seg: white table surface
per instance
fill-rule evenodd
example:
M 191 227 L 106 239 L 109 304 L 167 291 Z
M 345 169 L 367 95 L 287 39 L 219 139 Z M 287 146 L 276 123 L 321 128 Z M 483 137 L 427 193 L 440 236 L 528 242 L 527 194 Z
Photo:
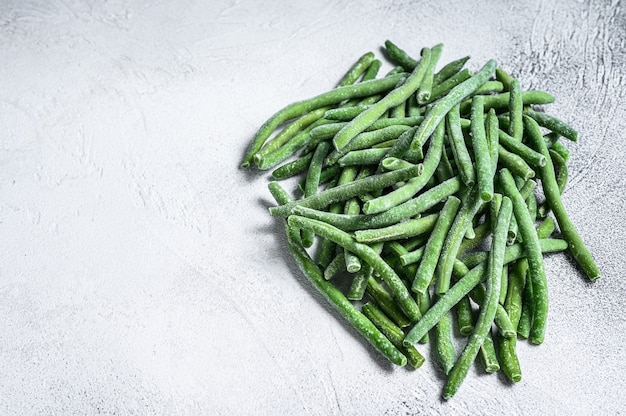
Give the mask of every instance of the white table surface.
M 0 415 L 195 415 L 598 414 L 625 412 L 625 250 L 626 12 L 621 1 L 446 2 L 268 1 L 145 1 L 13 0 L 0 3 Z M 579 143 L 571 143 L 570 178 L 564 197 L 565 206 L 600 266 L 603 278 L 590 285 L 568 255 L 549 256 L 546 261 L 551 303 L 546 340 L 541 346 L 518 343 L 524 380 L 514 386 L 476 366 L 452 401 L 440 400 L 444 379 L 427 347 L 420 347 L 429 360 L 419 371 L 393 367 L 335 314 L 295 267 L 287 252 L 281 223 L 269 217 L 268 173 L 239 170 L 239 160 L 257 128 L 274 112 L 288 103 L 328 90 L 359 55 L 372 49 L 381 58 L 380 48 L 387 38 L 416 55 L 422 46 L 444 42 L 443 63 L 469 53 L 474 71 L 492 56 L 521 80 L 523 89 L 542 88 L 558 98 L 547 110 L 572 124 L 580 133 Z

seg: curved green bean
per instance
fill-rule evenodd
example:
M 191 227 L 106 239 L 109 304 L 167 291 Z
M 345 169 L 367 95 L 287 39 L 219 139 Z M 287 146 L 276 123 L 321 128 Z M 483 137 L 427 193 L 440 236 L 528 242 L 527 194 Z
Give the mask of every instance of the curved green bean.
M 585 246 L 574 225 L 566 212 L 561 200 L 557 182 L 555 177 L 554 168 L 549 153 L 537 124 L 531 117 L 524 116 L 524 125 L 529 139 L 534 148 L 545 156 L 547 161 L 546 165 L 540 168 L 543 188 L 546 199 L 556 219 L 562 234 L 564 240 L 568 242 L 569 250 L 575 259 L 591 281 L 595 280 L 600 277 L 600 273 L 593 257 L 586 246 Z
M 310 229 L 316 234 L 329 239 L 357 255 L 364 261 L 368 263 L 378 273 L 388 286 L 393 296 L 397 301 L 409 319 L 413 322 L 417 321 L 421 316 L 419 309 L 408 290 L 392 268 L 370 247 L 364 244 L 357 242 L 348 234 L 328 224 L 318 221 L 294 215 L 288 216 L 288 225 L 300 228 Z
M 397 365 L 402 366 L 406 365 L 407 361 L 406 357 L 380 332 L 376 326 L 359 311 L 334 285 L 324 279 L 318 267 L 311 259 L 306 251 L 298 241 L 299 237 L 297 231 L 287 226 L 288 236 L 288 244 L 289 250 L 298 266 L 306 277 L 327 301 L 377 350 L 383 354 L 388 360 Z

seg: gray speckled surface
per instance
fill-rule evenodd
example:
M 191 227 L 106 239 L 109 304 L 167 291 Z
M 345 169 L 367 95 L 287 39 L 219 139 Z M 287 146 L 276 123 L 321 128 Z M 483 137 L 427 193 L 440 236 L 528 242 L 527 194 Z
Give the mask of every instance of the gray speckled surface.
M 0 413 L 4 415 L 329 414 L 618 414 L 626 408 L 624 325 L 626 167 L 624 146 L 626 126 L 626 12 L 622 1 L 441 2 L 411 1 L 384 2 L 194 1 L 55 1 L 27 0 L 0 3 L 0 254 Z M 596 258 L 604 277 L 590 285 L 566 255 L 546 259 L 551 301 L 546 343 L 538 347 L 519 343 L 524 379 L 514 387 L 476 367 L 452 402 L 439 401 L 443 379 L 432 359 L 417 371 L 393 368 L 335 315 L 301 275 L 286 253 L 281 225 L 268 216 L 267 177 L 237 169 L 241 155 L 258 126 L 282 105 L 328 90 L 360 53 L 378 49 L 388 37 L 414 53 L 425 45 L 444 42 L 443 62 L 470 53 L 474 70 L 492 56 L 521 79 L 523 88 L 543 88 L 558 98 L 548 111 L 570 122 L 580 133 L 579 144 L 571 144 L 570 179 L 563 200 Z

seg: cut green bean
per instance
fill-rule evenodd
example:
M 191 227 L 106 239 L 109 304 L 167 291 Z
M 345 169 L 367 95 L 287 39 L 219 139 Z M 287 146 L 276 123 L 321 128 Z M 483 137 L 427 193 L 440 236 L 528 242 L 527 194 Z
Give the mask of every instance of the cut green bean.
M 469 297 L 465 295 L 456 305 L 456 309 L 458 325 L 459 333 L 463 336 L 469 336 L 474 328 L 474 312 Z
M 533 105 L 540 105 L 549 104 L 554 102 L 554 97 L 546 92 L 542 91 L 533 90 L 522 92 L 522 101 L 524 106 Z M 495 110 L 507 109 L 510 101 L 510 93 L 507 92 L 503 93 L 485 96 L 484 109 L 487 111 L 492 108 L 497 109 Z M 467 100 L 461 103 L 460 110 L 461 114 L 465 114 L 469 113 L 471 106 L 471 101 Z
M 464 65 L 470 58 L 470 56 L 466 56 L 450 62 L 442 67 L 438 72 L 434 74 L 433 79 L 433 85 L 435 86 L 444 82 L 451 77 L 455 75 L 462 70 Z
M 511 338 L 499 337 L 498 346 L 501 367 L 507 378 L 513 382 L 521 382 L 522 374 L 516 351 L 516 338 Z
M 506 149 L 516 154 L 535 167 L 541 167 L 545 165 L 546 161 L 545 157 L 541 154 L 532 149 L 513 137 L 501 130 L 498 131 L 500 144 Z
M 492 373 L 496 372 L 500 370 L 500 365 L 496 354 L 495 347 L 492 337 L 491 331 L 489 331 L 486 336 L 485 339 L 479 349 L 479 356 L 487 373 Z
M 443 315 L 435 327 L 434 335 L 434 340 L 436 352 L 439 361 L 445 374 L 448 374 L 452 368 L 456 359 L 456 351 L 454 346 L 454 342 L 452 338 L 452 322 L 450 313 L 448 312 Z
M 440 83 L 435 84 L 431 92 L 430 102 L 434 102 L 441 97 L 445 95 L 458 85 L 472 77 L 472 72 L 468 69 L 464 69 L 459 72 L 444 81 Z

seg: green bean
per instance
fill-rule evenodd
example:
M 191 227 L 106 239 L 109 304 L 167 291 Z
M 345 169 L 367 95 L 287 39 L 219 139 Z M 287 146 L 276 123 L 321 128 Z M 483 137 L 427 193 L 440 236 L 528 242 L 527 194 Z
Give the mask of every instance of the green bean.
M 544 338 L 548 307 L 547 292 L 547 282 L 543 266 L 543 260 L 538 237 L 533 222 L 530 217 L 524 200 L 518 191 L 511 173 L 506 169 L 501 169 L 499 177 L 500 183 L 506 195 L 512 200 L 514 212 L 522 239 L 522 243 L 527 256 L 527 260 L 529 265 L 528 273 L 533 285 L 534 317 L 531 333 L 531 342 L 538 344 L 542 343 Z
M 345 263 L 346 269 L 349 273 L 354 273 L 358 272 L 361 268 L 361 261 L 357 256 L 346 250 L 344 250 Z M 344 212 L 347 214 L 358 214 L 360 211 L 360 207 L 357 198 L 352 198 L 345 203 Z
M 304 144 L 311 145 L 311 153 L 319 142 L 317 142 L 313 145 L 310 135 L 310 132 L 315 128 L 322 125 L 332 123 L 328 120 L 320 119 L 307 127 L 278 149 L 262 157 L 255 159 L 255 163 L 258 169 L 263 170 L 269 169 L 276 166 L 290 157 L 297 152 Z
M 466 252 L 472 250 L 482 243 L 486 237 L 491 233 L 491 227 L 489 223 L 484 223 L 474 228 L 475 235 L 474 239 L 464 239 L 461 243 L 459 247 L 459 255 Z
M 413 165 L 413 164 L 404 160 L 393 157 L 386 156 L 381 162 L 381 166 L 385 169 L 389 171 L 407 168 Z
M 351 120 L 359 114 L 368 108 L 370 105 L 359 104 L 354 106 L 344 107 L 335 108 L 327 110 L 324 114 L 324 118 L 329 120 L 338 121 L 347 121 Z
M 254 156 L 255 163 L 259 163 L 261 159 L 269 154 L 278 150 L 282 146 L 304 129 L 324 116 L 325 113 L 328 107 L 322 107 L 306 114 L 291 123 L 287 126 L 270 141 L 265 144 Z
M 570 126 L 556 117 L 540 112 L 529 109 L 524 111 L 524 114 L 535 120 L 537 124 L 548 129 L 553 132 L 574 142 L 577 142 L 579 133 Z
M 359 195 L 389 186 L 399 181 L 404 181 L 419 174 L 423 167 L 415 165 L 409 168 L 375 175 L 332 188 L 294 202 L 278 207 L 270 207 L 270 214 L 273 216 L 287 217 L 295 206 L 302 206 L 317 209 L 322 208 L 334 202 L 346 200 Z
M 490 162 L 490 166 L 492 173 L 492 177 L 496 174 L 497 170 L 498 160 L 498 150 L 499 138 L 498 134 L 499 128 L 498 119 L 495 113 L 494 109 L 490 109 L 485 119 L 485 135 L 489 151 Z
M 542 91 L 533 90 L 521 92 L 523 105 L 536 105 L 549 104 L 554 102 L 554 97 L 546 92 Z M 492 108 L 497 109 L 507 109 L 510 101 L 510 93 L 508 92 L 498 94 L 485 96 L 485 101 L 484 106 L 486 111 Z M 467 100 L 461 103 L 460 110 L 461 114 L 467 114 L 470 110 L 471 104 L 471 100 Z
M 523 289 L 525 284 L 528 267 L 528 261 L 524 258 L 515 262 L 510 273 L 510 280 L 505 301 L 504 306 L 513 326 L 517 329 L 520 317 L 522 304 L 522 297 Z
M 389 149 L 390 148 L 370 148 L 368 149 L 364 149 L 351 151 L 347 153 L 339 159 L 338 163 L 341 167 L 357 165 L 355 166 L 378 164 L 386 155 Z
M 569 160 L 570 153 L 567 147 L 562 143 L 558 141 L 551 145 L 549 149 L 554 151 L 560 155 L 566 162 Z
M 472 189 L 468 196 L 464 201 L 454 220 L 449 232 L 445 239 L 441 252 L 441 256 L 435 270 L 436 282 L 436 286 L 435 290 L 437 294 L 443 294 L 448 290 L 453 267 L 459 247 L 467 229 L 479 208 L 482 202 L 477 189 Z
M 508 132 L 513 139 L 518 142 L 522 142 L 523 130 L 523 123 L 522 119 L 523 111 L 523 102 L 519 79 L 513 79 L 510 84 L 509 111 L 510 122 Z
M 382 115 L 391 108 L 403 102 L 417 89 L 423 78 L 427 66 L 430 59 L 430 53 L 428 50 L 422 58 L 417 66 L 400 87 L 395 88 L 376 103 L 358 115 L 338 132 L 333 138 L 333 142 L 335 149 L 339 150 L 348 144 L 357 134 L 362 132 L 373 123 Z
M 449 373 L 453 366 L 456 358 L 456 352 L 452 336 L 452 323 L 450 314 L 449 312 L 444 314 L 436 325 L 434 333 L 435 337 L 435 342 L 436 354 L 445 374 L 449 374 Z
M 393 126 L 384 127 L 380 129 L 361 133 L 354 137 L 354 139 L 350 141 L 350 143 L 340 150 L 334 150 L 327 158 L 326 163 L 329 165 L 336 163 L 341 157 L 350 151 L 370 148 L 375 145 L 388 140 L 397 138 L 412 127 L 404 125 L 391 125 Z
M 445 236 L 447 235 L 458 210 L 461 200 L 451 195 L 447 200 L 439 214 L 437 221 L 425 247 L 424 252 L 411 288 L 412 291 L 418 293 L 426 291 L 432 280 L 441 252 Z
M 362 307 L 363 314 L 372 321 L 377 328 L 406 356 L 410 365 L 415 368 L 419 368 L 425 361 L 424 357 L 412 346 L 407 347 L 402 344 L 404 334 L 401 329 L 391 320 L 380 309 L 370 302 L 366 302 Z
M 394 271 L 373 249 L 366 245 L 355 241 L 350 235 L 334 227 L 322 222 L 294 215 L 288 216 L 288 225 L 310 229 L 316 234 L 332 240 L 336 243 L 362 258 L 362 260 L 368 263 L 381 277 L 385 282 L 391 291 L 393 296 L 397 301 L 409 319 L 413 322 L 420 318 L 421 314 L 415 302 L 407 289 Z
M 419 263 L 422 258 L 424 254 L 425 246 L 423 246 L 408 252 L 400 257 L 400 262 L 401 260 L 402 265 L 406 266 L 412 264 Z
M 441 154 L 440 162 L 435 170 L 435 174 L 439 182 L 442 182 L 451 178 L 455 176 L 455 172 L 445 149 L 444 149 Z M 442 124 L 446 124 L 442 120 Z
M 273 181 L 268 184 L 268 188 L 270 192 L 278 204 L 282 205 L 292 201 L 291 197 L 288 193 L 278 182 Z
M 469 336 L 473 330 L 474 326 L 474 314 L 469 297 L 465 295 L 456 305 L 457 318 L 459 330 L 459 333 L 464 336 Z
M 443 48 L 443 44 L 438 44 L 430 48 L 430 57 L 426 71 L 420 84 L 416 95 L 418 104 L 424 104 L 429 100 L 431 93 L 432 85 L 433 87 L 434 70 L 438 62 L 442 52 Z
M 381 118 L 376 120 L 369 126 L 362 131 L 366 132 L 371 132 L 388 127 L 405 126 L 414 126 L 420 124 L 423 120 L 423 116 L 417 116 L 413 117 L 391 118 Z M 331 138 L 348 125 L 351 122 L 331 122 L 333 123 L 326 124 L 311 130 L 310 134 L 313 139 L 318 140 L 326 140 Z
M 382 228 L 363 230 L 358 230 L 354 233 L 356 241 L 360 243 L 372 243 L 384 241 L 389 241 L 408 238 L 430 232 L 436 224 L 438 218 L 438 214 L 432 214 L 418 219 L 407 220 L 403 222 Z
M 426 139 L 430 136 L 449 111 L 466 97 L 472 93 L 488 80 L 494 72 L 496 67 L 496 60 L 489 60 L 482 69 L 470 78 L 457 85 L 444 97 L 440 100 L 427 112 L 425 117 L 414 137 L 411 148 L 415 150 L 421 148 Z
M 456 177 L 434 187 L 414 198 L 400 205 L 382 213 L 374 215 L 368 215 L 348 216 L 340 214 L 334 214 L 297 205 L 293 205 L 292 211 L 299 215 L 326 222 L 345 231 L 350 231 L 362 229 L 385 227 L 417 215 L 431 208 L 449 196 L 457 192 L 460 188 L 461 184 L 459 179 Z
M 536 173 L 526 162 L 523 158 L 514 153 L 507 151 L 503 146 L 499 145 L 498 148 L 498 160 L 500 164 L 505 168 L 509 169 L 514 174 L 519 177 L 525 180 L 535 177 Z
M 266 121 L 257 132 L 245 154 L 242 163 L 242 167 L 248 167 L 252 161 L 254 156 L 261 148 L 275 129 L 283 123 L 291 119 L 301 116 L 306 113 L 320 108 L 339 103 L 347 99 L 355 97 L 364 97 L 387 91 L 395 87 L 396 83 L 405 76 L 402 74 L 395 75 L 380 79 L 368 81 L 352 85 L 359 76 L 354 77 L 350 70 L 349 72 L 340 83 L 340 86 L 330 91 L 305 100 L 295 102 L 281 109 Z
M 541 167 L 545 165 L 546 161 L 545 157 L 524 144 L 512 136 L 501 130 L 498 131 L 500 143 L 503 147 L 516 154 L 535 167 Z
M 413 71 L 419 62 L 413 58 L 408 55 L 405 51 L 401 49 L 389 40 L 385 40 L 385 47 L 388 55 L 392 62 L 403 67 L 407 71 Z
M 483 201 L 490 201 L 493 196 L 493 182 L 494 172 L 491 166 L 491 159 L 486 137 L 484 119 L 484 96 L 476 96 L 472 98 L 471 117 L 471 130 L 472 140 L 471 142 L 475 160 L 477 184 L 480 197 Z
M 521 381 L 522 375 L 520 366 L 516 351 L 516 338 L 511 338 L 499 337 L 498 344 L 499 355 L 500 357 L 501 367 L 506 376 L 513 382 L 517 382 Z
M 499 302 L 500 293 L 497 293 L 498 300 L 498 304 L 496 307 L 496 311 L 494 321 L 501 335 L 507 337 L 514 337 L 516 334 L 516 330 L 504 308 Z M 479 305 L 483 305 L 485 300 L 486 294 L 485 288 L 481 285 L 475 286 L 470 293 L 471 299 L 475 301 Z M 501 279 L 501 272 L 498 278 Z
M 564 240 L 552 238 L 543 238 L 539 240 L 539 246 L 542 253 L 551 253 L 564 251 L 568 248 L 567 244 Z M 510 245 L 506 248 L 505 253 L 504 264 L 507 264 L 527 256 L 524 250 L 524 247 L 522 243 L 517 243 Z M 472 268 L 486 260 L 488 256 L 487 252 L 482 251 L 480 252 L 474 252 L 464 256 L 460 259 L 467 267 Z
M 410 326 L 411 322 L 406 316 L 402 310 L 398 307 L 394 299 L 380 283 L 373 276 L 367 282 L 366 291 L 376 303 L 395 324 L 402 328 Z
M 491 331 L 489 331 L 486 336 L 485 339 L 479 349 L 479 355 L 480 357 L 486 372 L 491 374 L 500 370 L 500 365 L 496 353 L 494 343 L 492 337 Z
M 501 93 L 503 90 L 503 85 L 501 82 L 497 81 L 487 81 L 472 94 L 472 96 L 477 95 L 485 95 L 495 93 Z
M 435 86 L 445 81 L 456 74 L 461 71 L 466 62 L 470 59 L 470 56 L 466 56 L 450 62 L 442 67 L 438 72 L 434 74 L 433 79 L 433 85 Z
M 323 275 L 325 280 L 330 280 L 338 274 L 342 272 L 346 271 L 346 265 L 344 252 L 340 251 L 330 262 L 327 267 L 323 271 Z
M 531 330 L 534 313 L 534 305 L 532 281 L 531 279 L 527 278 L 525 283 L 524 290 L 522 294 L 522 306 L 520 318 L 518 322 L 517 332 L 520 337 L 525 338 L 529 338 Z
M 540 168 L 543 190 L 549 205 L 556 219 L 562 234 L 563 238 L 568 244 L 571 253 L 591 281 L 598 279 L 600 275 L 598 268 L 591 254 L 588 249 L 584 244 L 575 227 L 568 215 L 562 203 L 554 172 L 554 168 L 548 151 L 538 126 L 536 122 L 529 117 L 524 117 L 524 125 L 530 141 L 534 148 L 545 156 L 547 161 L 546 165 Z
M 346 297 L 351 300 L 362 300 L 364 294 L 366 290 L 369 279 L 373 276 L 373 269 L 370 265 L 366 263 L 361 268 L 355 275 L 353 279 L 349 290 Z M 383 248 L 383 244 L 374 244 L 370 247 L 378 254 L 380 254 Z M 406 325 L 409 324 L 407 320 Z
M 501 288 L 499 300 L 499 303 L 503 305 L 505 301 L 508 288 L 509 276 L 509 270 L 507 266 L 505 266 L 502 271 L 501 280 Z
M 461 127 L 460 121 L 459 106 L 455 105 L 446 116 L 446 125 L 450 147 L 451 147 L 456 165 L 459 171 L 459 175 L 464 184 L 470 188 L 475 182 L 475 172 L 469 152 L 467 148 Z
M 405 356 L 357 309 L 352 304 L 335 286 L 325 280 L 316 264 L 313 262 L 306 251 L 298 241 L 299 235 L 294 229 L 288 227 L 288 244 L 289 250 L 298 266 L 306 277 L 327 301 L 377 350 L 383 354 L 388 360 L 397 365 L 402 366 L 406 365 L 407 360 Z
M 320 177 L 324 159 L 330 149 L 330 143 L 324 142 L 319 144 L 311 160 L 307 174 L 304 191 L 304 196 L 309 197 L 317 193 L 320 181 Z M 303 230 L 302 235 L 302 243 L 304 247 L 310 247 L 313 243 L 314 237 L 313 233 L 308 230 Z
M 559 153 L 550 148 L 549 153 L 554 167 L 556 171 L 556 181 L 558 189 L 560 194 L 563 194 L 567 183 L 568 177 L 568 170 L 566 162 Z M 546 202 L 542 203 L 540 207 L 538 207 L 538 213 L 540 217 L 545 218 L 548 214 L 550 210 L 548 203 Z
M 423 171 L 420 175 L 410 179 L 405 185 L 393 191 L 365 203 L 362 211 L 366 214 L 374 214 L 389 210 L 389 209 L 407 201 L 423 188 L 434 173 L 441 159 L 445 130 L 444 122 L 439 124 L 436 129 L 423 162 Z
M 505 90 L 510 90 L 510 85 L 514 78 L 503 69 L 501 68 L 497 68 L 495 72 L 495 76 L 498 81 L 502 82 L 505 88 Z
M 554 220 L 551 218 L 547 218 L 537 227 L 536 232 L 537 230 L 537 235 L 541 238 L 548 238 L 552 233 L 555 229 L 555 227 Z
M 297 159 L 289 163 L 283 165 L 272 172 L 272 177 L 276 180 L 280 180 L 288 178 L 298 174 L 307 169 L 312 158 L 313 154 L 308 154 Z
M 496 314 L 500 289 L 500 280 L 506 242 L 506 235 L 512 208 L 511 200 L 504 196 L 498 216 L 491 246 L 487 278 L 487 287 L 485 301 L 479 311 L 475 327 L 457 361 L 451 370 L 444 389 L 443 399 L 449 399 L 455 394 L 468 372 L 470 367 L 474 360 L 490 329 Z
M 464 69 L 459 72 L 444 81 L 440 83 L 435 84 L 431 92 L 430 102 L 434 102 L 438 99 L 446 94 L 459 84 L 467 80 L 472 77 L 472 72 L 468 69 Z
M 404 342 L 406 344 L 414 344 L 439 322 L 442 316 L 452 308 L 478 284 L 483 279 L 486 266 L 484 262 L 482 262 L 472 269 L 454 284 L 450 288 L 443 296 L 441 296 L 412 328 L 406 336 Z

